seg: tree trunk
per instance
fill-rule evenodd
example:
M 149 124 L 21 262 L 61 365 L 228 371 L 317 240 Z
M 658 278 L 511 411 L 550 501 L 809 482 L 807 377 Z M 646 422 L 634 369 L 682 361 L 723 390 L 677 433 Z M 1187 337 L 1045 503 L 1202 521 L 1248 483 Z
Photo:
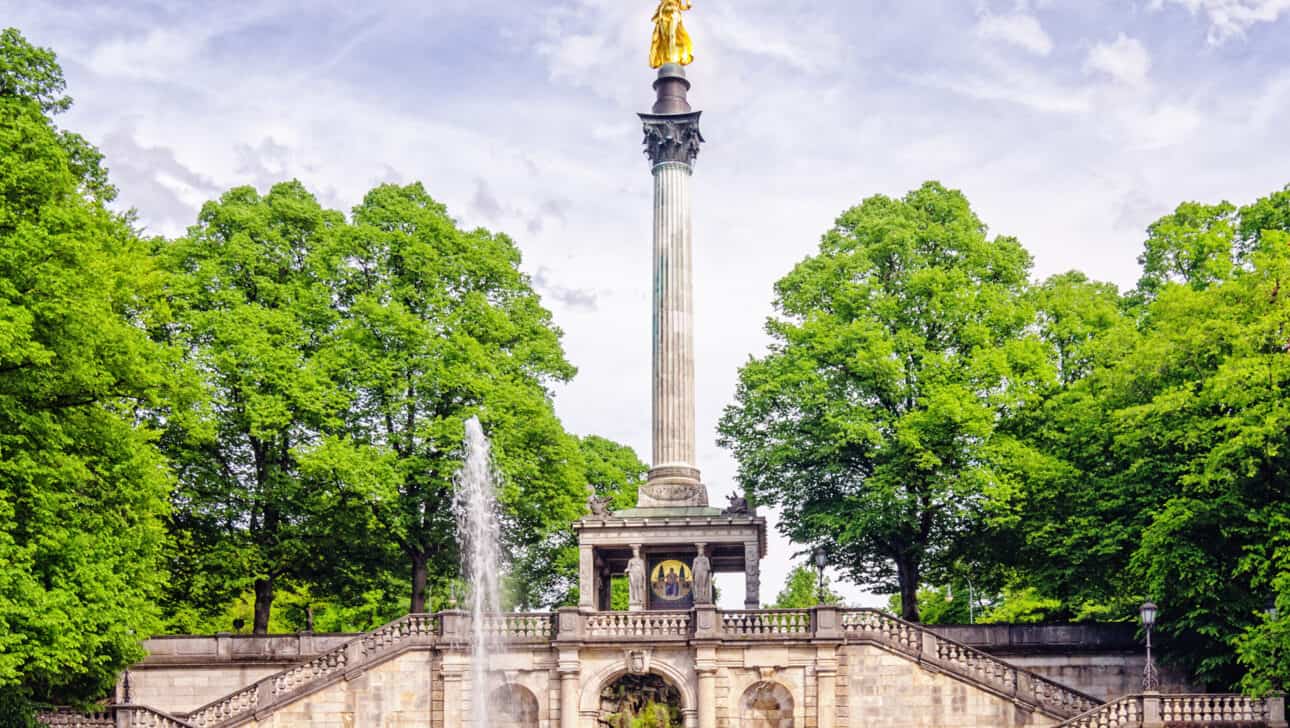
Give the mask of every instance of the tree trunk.
M 272 604 L 275 597 L 274 588 L 274 582 L 271 578 L 257 579 L 254 583 L 254 589 L 255 599 L 254 604 L 253 635 L 267 635 Z
M 412 593 L 410 609 L 410 613 L 416 614 L 425 613 L 426 609 L 426 604 L 428 573 L 427 557 L 423 552 L 411 556 L 412 566 Z
M 920 577 L 918 564 L 911 557 L 896 558 L 896 563 L 900 588 L 902 619 L 911 622 L 920 622 L 920 617 L 918 603 L 918 590 Z

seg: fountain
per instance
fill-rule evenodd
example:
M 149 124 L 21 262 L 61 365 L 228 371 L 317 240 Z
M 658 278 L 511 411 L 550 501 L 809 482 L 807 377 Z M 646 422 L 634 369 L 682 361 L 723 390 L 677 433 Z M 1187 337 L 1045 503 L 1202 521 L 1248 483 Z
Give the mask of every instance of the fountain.
M 474 728 L 488 728 L 492 723 L 489 717 L 490 700 L 494 686 L 489 667 L 490 656 L 501 650 L 502 644 L 496 631 L 487 629 L 489 618 L 501 613 L 500 575 L 502 570 L 501 561 L 500 528 L 494 491 L 495 475 L 492 462 L 489 442 L 478 419 L 473 417 L 465 422 L 465 457 L 463 467 L 456 475 L 453 509 L 456 520 L 458 540 L 461 547 L 464 575 L 468 585 L 468 607 L 471 617 L 471 643 L 472 649 L 470 703 L 470 725 Z

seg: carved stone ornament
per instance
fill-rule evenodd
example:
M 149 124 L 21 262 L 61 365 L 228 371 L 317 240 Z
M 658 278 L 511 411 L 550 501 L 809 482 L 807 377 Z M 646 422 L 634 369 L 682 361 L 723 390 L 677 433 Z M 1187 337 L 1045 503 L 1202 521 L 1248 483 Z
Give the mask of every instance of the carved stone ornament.
M 699 128 L 699 112 L 689 114 L 667 115 L 640 115 L 643 120 L 645 153 L 650 160 L 652 166 L 668 162 L 681 162 L 693 167 L 704 139 Z
M 723 515 L 749 515 L 753 512 L 746 498 L 733 494 L 727 496 L 729 504 L 727 508 L 722 511 Z
M 612 498 L 605 496 L 597 496 L 593 490 L 589 488 L 590 494 L 587 500 L 587 504 L 591 515 L 602 518 L 610 516 L 610 505 Z
M 702 484 L 672 483 L 648 483 L 641 486 L 654 500 L 668 502 L 679 502 L 695 500 L 706 495 Z
M 626 656 L 627 670 L 630 674 L 639 675 L 645 674 L 649 672 L 650 660 L 650 650 L 629 650 Z

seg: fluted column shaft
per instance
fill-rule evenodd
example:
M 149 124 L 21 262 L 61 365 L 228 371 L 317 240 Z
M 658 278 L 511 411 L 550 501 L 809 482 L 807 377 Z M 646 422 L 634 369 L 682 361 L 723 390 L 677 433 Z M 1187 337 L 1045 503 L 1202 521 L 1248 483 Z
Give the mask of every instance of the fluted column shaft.
M 680 466 L 694 468 L 695 459 L 694 336 L 693 327 L 692 234 L 690 188 L 692 167 L 684 162 L 668 161 L 654 165 L 654 297 L 653 338 L 653 461 L 655 467 Z

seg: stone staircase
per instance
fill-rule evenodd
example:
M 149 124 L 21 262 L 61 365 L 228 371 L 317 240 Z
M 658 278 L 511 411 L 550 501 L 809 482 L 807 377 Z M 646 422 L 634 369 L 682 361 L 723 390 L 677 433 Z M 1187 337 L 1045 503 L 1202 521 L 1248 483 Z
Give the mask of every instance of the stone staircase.
M 797 641 L 867 644 L 911 660 L 927 671 L 939 672 L 1075 728 L 1238 725 L 1284 728 L 1284 701 L 1255 701 L 1237 696 L 1129 696 L 1104 705 L 1098 699 L 922 627 L 877 610 L 822 607 L 805 610 L 757 610 L 723 611 L 703 607 L 690 612 L 585 613 L 565 608 L 557 614 L 515 614 L 490 616 L 484 630 L 508 643 L 539 648 L 560 643 L 624 645 L 686 643 L 696 639 L 727 643 Z M 274 711 L 342 680 L 350 680 L 411 650 L 466 649 L 472 622 L 465 612 L 448 612 L 408 615 L 189 712 L 172 715 L 143 706 L 115 705 L 99 716 L 78 716 L 63 711 L 46 717 L 52 728 L 233 728 L 271 715 Z M 1154 715 L 1166 716 L 1164 724 L 1149 721 Z

